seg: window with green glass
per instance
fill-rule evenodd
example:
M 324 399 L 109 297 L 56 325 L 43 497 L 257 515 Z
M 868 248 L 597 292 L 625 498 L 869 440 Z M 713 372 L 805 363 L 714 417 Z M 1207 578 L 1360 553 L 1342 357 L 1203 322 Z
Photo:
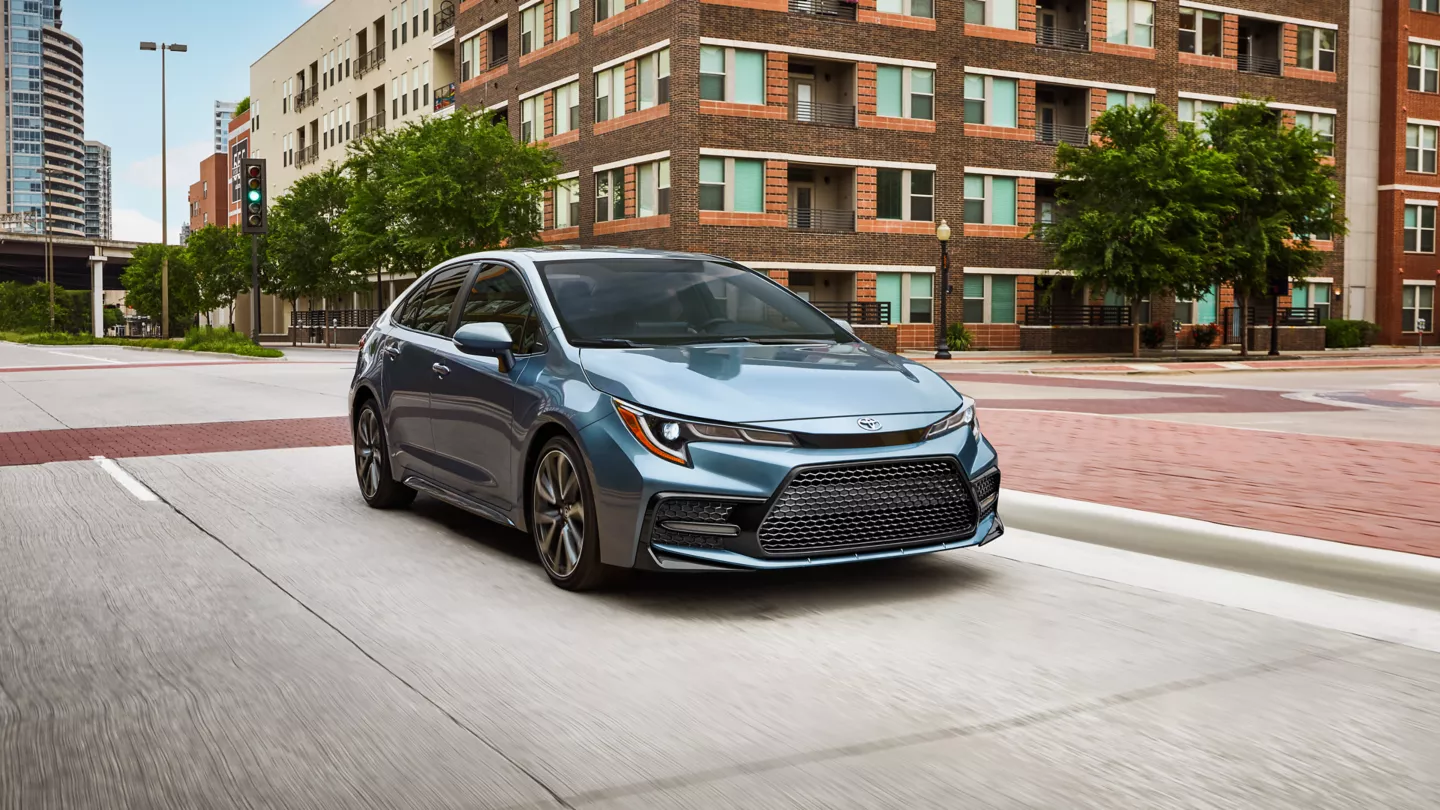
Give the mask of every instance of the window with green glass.
M 735 103 L 764 105 L 766 100 L 765 87 L 765 53 L 757 51 L 735 50 Z
M 709 46 L 701 46 L 700 53 L 699 81 L 700 85 L 700 99 L 705 100 L 724 101 L 726 80 L 726 51 L 723 47 Z
M 1015 322 L 1016 298 L 1016 278 L 1012 276 L 988 276 L 990 291 L 990 314 L 989 323 L 997 323 L 1010 324 Z
M 903 68 L 895 66 L 882 65 L 877 68 L 877 115 L 888 117 L 903 117 L 904 98 L 903 93 Z
M 909 323 L 933 323 L 933 280 L 931 276 L 926 274 L 910 274 L 909 311 Z
M 1213 285 L 1196 303 L 1196 323 L 1203 324 L 1213 324 L 1218 322 L 1218 288 Z
M 964 221 L 968 224 L 985 224 L 986 218 L 985 177 L 978 175 L 966 175 L 964 179 Z
M 725 169 L 725 159 L 717 157 L 701 157 L 699 168 L 699 210 L 724 211 L 726 178 Z
M 903 219 L 903 171 L 895 169 L 879 169 L 877 173 L 877 218 L 895 220 Z
M 907 116 L 915 119 L 934 120 L 934 70 L 910 69 L 910 107 Z
M 878 273 L 876 277 L 876 297 L 878 302 L 890 304 L 890 323 L 901 323 L 903 315 L 901 307 L 902 287 L 902 273 Z
M 734 212 L 764 213 L 764 193 L 765 175 L 764 162 L 759 160 L 749 160 L 735 159 L 734 164 Z
M 1016 225 L 1017 191 L 1017 182 L 1015 178 L 994 177 L 990 179 L 991 185 L 990 224 L 999 225 Z
M 990 82 L 990 90 L 989 125 L 999 127 L 1014 128 L 1018 126 L 1018 83 L 1016 79 L 992 78 Z
M 976 274 L 966 274 L 963 283 L 963 320 L 967 323 L 985 323 L 985 276 Z

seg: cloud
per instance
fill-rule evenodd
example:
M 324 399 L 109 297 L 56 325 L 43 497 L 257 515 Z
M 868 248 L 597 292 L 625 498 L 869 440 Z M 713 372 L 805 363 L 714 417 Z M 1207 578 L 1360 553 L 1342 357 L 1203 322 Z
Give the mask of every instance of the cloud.
M 161 234 L 160 222 L 138 210 L 127 208 L 118 208 L 113 211 L 112 218 L 114 239 L 122 241 L 159 243 Z M 172 218 L 170 230 L 170 244 L 178 244 L 180 224 Z
M 201 140 L 170 147 L 167 161 L 168 179 L 172 192 L 178 186 L 184 188 L 199 180 L 199 163 L 214 153 L 213 140 Z M 159 154 L 154 154 L 131 163 L 123 170 L 122 178 L 130 187 L 159 190 L 161 183 L 161 162 Z M 184 206 L 184 195 L 182 191 L 180 205 Z

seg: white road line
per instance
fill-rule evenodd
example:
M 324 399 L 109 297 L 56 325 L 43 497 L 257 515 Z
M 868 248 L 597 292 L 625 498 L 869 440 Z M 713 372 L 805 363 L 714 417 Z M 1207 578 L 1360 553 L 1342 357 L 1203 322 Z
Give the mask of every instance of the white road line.
M 122 364 L 124 361 L 75 353 L 56 351 L 52 350 L 50 353 L 61 356 L 79 358 L 96 361 L 109 364 Z
M 1004 537 L 979 551 L 999 557 L 1155 591 L 1176 595 L 1440 653 L 1440 611 L 1333 592 L 1323 589 L 1035 533 L 1011 529 Z
M 157 502 L 159 499 L 157 495 L 119 466 L 116 462 L 103 456 L 95 456 L 91 459 L 96 462 L 100 468 L 114 479 L 137 499 L 142 502 Z

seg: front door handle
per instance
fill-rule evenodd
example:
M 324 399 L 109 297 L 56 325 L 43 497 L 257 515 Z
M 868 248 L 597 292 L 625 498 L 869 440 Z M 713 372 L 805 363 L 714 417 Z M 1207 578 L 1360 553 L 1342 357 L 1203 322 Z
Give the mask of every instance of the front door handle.
M 401 354 L 401 350 L 393 344 L 388 344 L 381 349 L 382 354 L 387 358 L 392 360 L 396 358 Z
M 443 378 L 450 373 L 450 369 L 446 366 L 440 363 L 436 363 L 432 365 L 432 369 L 439 377 Z

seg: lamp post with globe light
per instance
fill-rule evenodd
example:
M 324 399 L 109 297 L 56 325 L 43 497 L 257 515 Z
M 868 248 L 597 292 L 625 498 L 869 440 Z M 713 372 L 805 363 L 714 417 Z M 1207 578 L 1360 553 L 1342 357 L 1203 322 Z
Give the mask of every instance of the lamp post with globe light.
M 948 251 L 948 243 L 951 236 L 951 230 L 946 220 L 942 219 L 935 232 L 940 245 L 941 253 L 940 276 L 940 317 L 938 327 L 937 350 L 934 359 L 947 360 L 951 359 L 948 343 L 948 305 L 950 257 Z

